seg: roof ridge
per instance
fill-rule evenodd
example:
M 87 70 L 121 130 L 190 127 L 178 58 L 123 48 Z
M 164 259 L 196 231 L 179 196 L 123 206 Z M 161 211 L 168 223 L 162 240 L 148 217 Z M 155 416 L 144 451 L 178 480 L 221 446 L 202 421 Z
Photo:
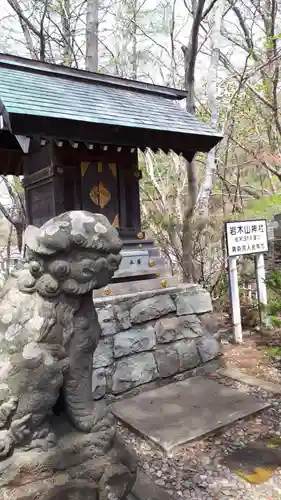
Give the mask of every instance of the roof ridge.
M 0 53 L 0 67 L 12 67 L 20 71 L 36 73 L 47 74 L 57 77 L 61 77 L 69 79 L 73 79 L 99 85 L 103 85 L 128 89 L 129 90 L 160 95 L 167 98 L 180 100 L 185 98 L 187 95 L 187 91 L 139 81 L 90 71 L 76 68 L 72 68 L 62 65 L 39 61 L 23 57 Z

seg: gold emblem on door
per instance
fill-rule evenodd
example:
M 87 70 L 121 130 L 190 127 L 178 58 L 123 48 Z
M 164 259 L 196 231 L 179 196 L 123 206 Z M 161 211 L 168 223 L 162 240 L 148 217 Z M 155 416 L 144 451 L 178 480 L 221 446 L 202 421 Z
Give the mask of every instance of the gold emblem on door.
M 103 209 L 109 202 L 111 198 L 111 195 L 108 189 L 104 186 L 102 182 L 99 183 L 99 184 L 93 187 L 89 194 L 90 197 L 94 204 L 98 206 Z

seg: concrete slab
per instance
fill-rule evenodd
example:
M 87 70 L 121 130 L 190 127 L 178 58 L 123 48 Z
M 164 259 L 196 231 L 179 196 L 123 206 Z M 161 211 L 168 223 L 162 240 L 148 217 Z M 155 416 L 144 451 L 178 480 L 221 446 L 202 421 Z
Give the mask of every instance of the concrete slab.
M 236 367 L 228 366 L 227 368 L 219 370 L 219 373 L 223 376 L 252 386 L 258 387 L 272 393 L 277 394 L 281 394 L 281 388 L 280 384 L 276 384 L 272 382 L 259 378 L 252 376 L 242 372 Z
M 170 384 L 154 390 L 142 393 L 132 398 L 120 401 L 112 405 L 112 410 L 115 415 L 131 428 L 160 447 L 167 453 L 184 444 L 259 411 L 269 406 L 269 404 L 258 402 L 248 395 L 203 377 L 193 377 L 186 380 Z

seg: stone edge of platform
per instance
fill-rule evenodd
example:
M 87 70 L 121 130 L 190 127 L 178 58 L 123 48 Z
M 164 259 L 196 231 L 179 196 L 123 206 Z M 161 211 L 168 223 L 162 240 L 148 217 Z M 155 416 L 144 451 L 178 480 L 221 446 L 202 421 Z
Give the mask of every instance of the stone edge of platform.
M 262 389 L 275 394 L 281 394 L 281 386 L 272 382 L 256 377 L 249 375 L 240 371 L 237 367 L 229 366 L 228 367 L 219 369 L 218 372 L 219 375 L 242 383 Z

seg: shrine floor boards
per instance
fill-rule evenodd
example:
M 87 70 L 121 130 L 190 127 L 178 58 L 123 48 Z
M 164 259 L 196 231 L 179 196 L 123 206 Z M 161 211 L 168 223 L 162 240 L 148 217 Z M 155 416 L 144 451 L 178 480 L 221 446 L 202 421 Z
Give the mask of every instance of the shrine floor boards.
M 142 393 L 134 397 L 120 401 L 112 405 L 112 412 L 127 425 L 141 435 L 154 443 L 167 453 L 171 452 L 178 447 L 193 440 L 197 439 L 218 429 L 257 412 L 269 406 L 267 403 L 257 401 L 247 394 L 225 386 L 213 380 L 199 376 L 182 381 L 170 384 L 154 390 Z

